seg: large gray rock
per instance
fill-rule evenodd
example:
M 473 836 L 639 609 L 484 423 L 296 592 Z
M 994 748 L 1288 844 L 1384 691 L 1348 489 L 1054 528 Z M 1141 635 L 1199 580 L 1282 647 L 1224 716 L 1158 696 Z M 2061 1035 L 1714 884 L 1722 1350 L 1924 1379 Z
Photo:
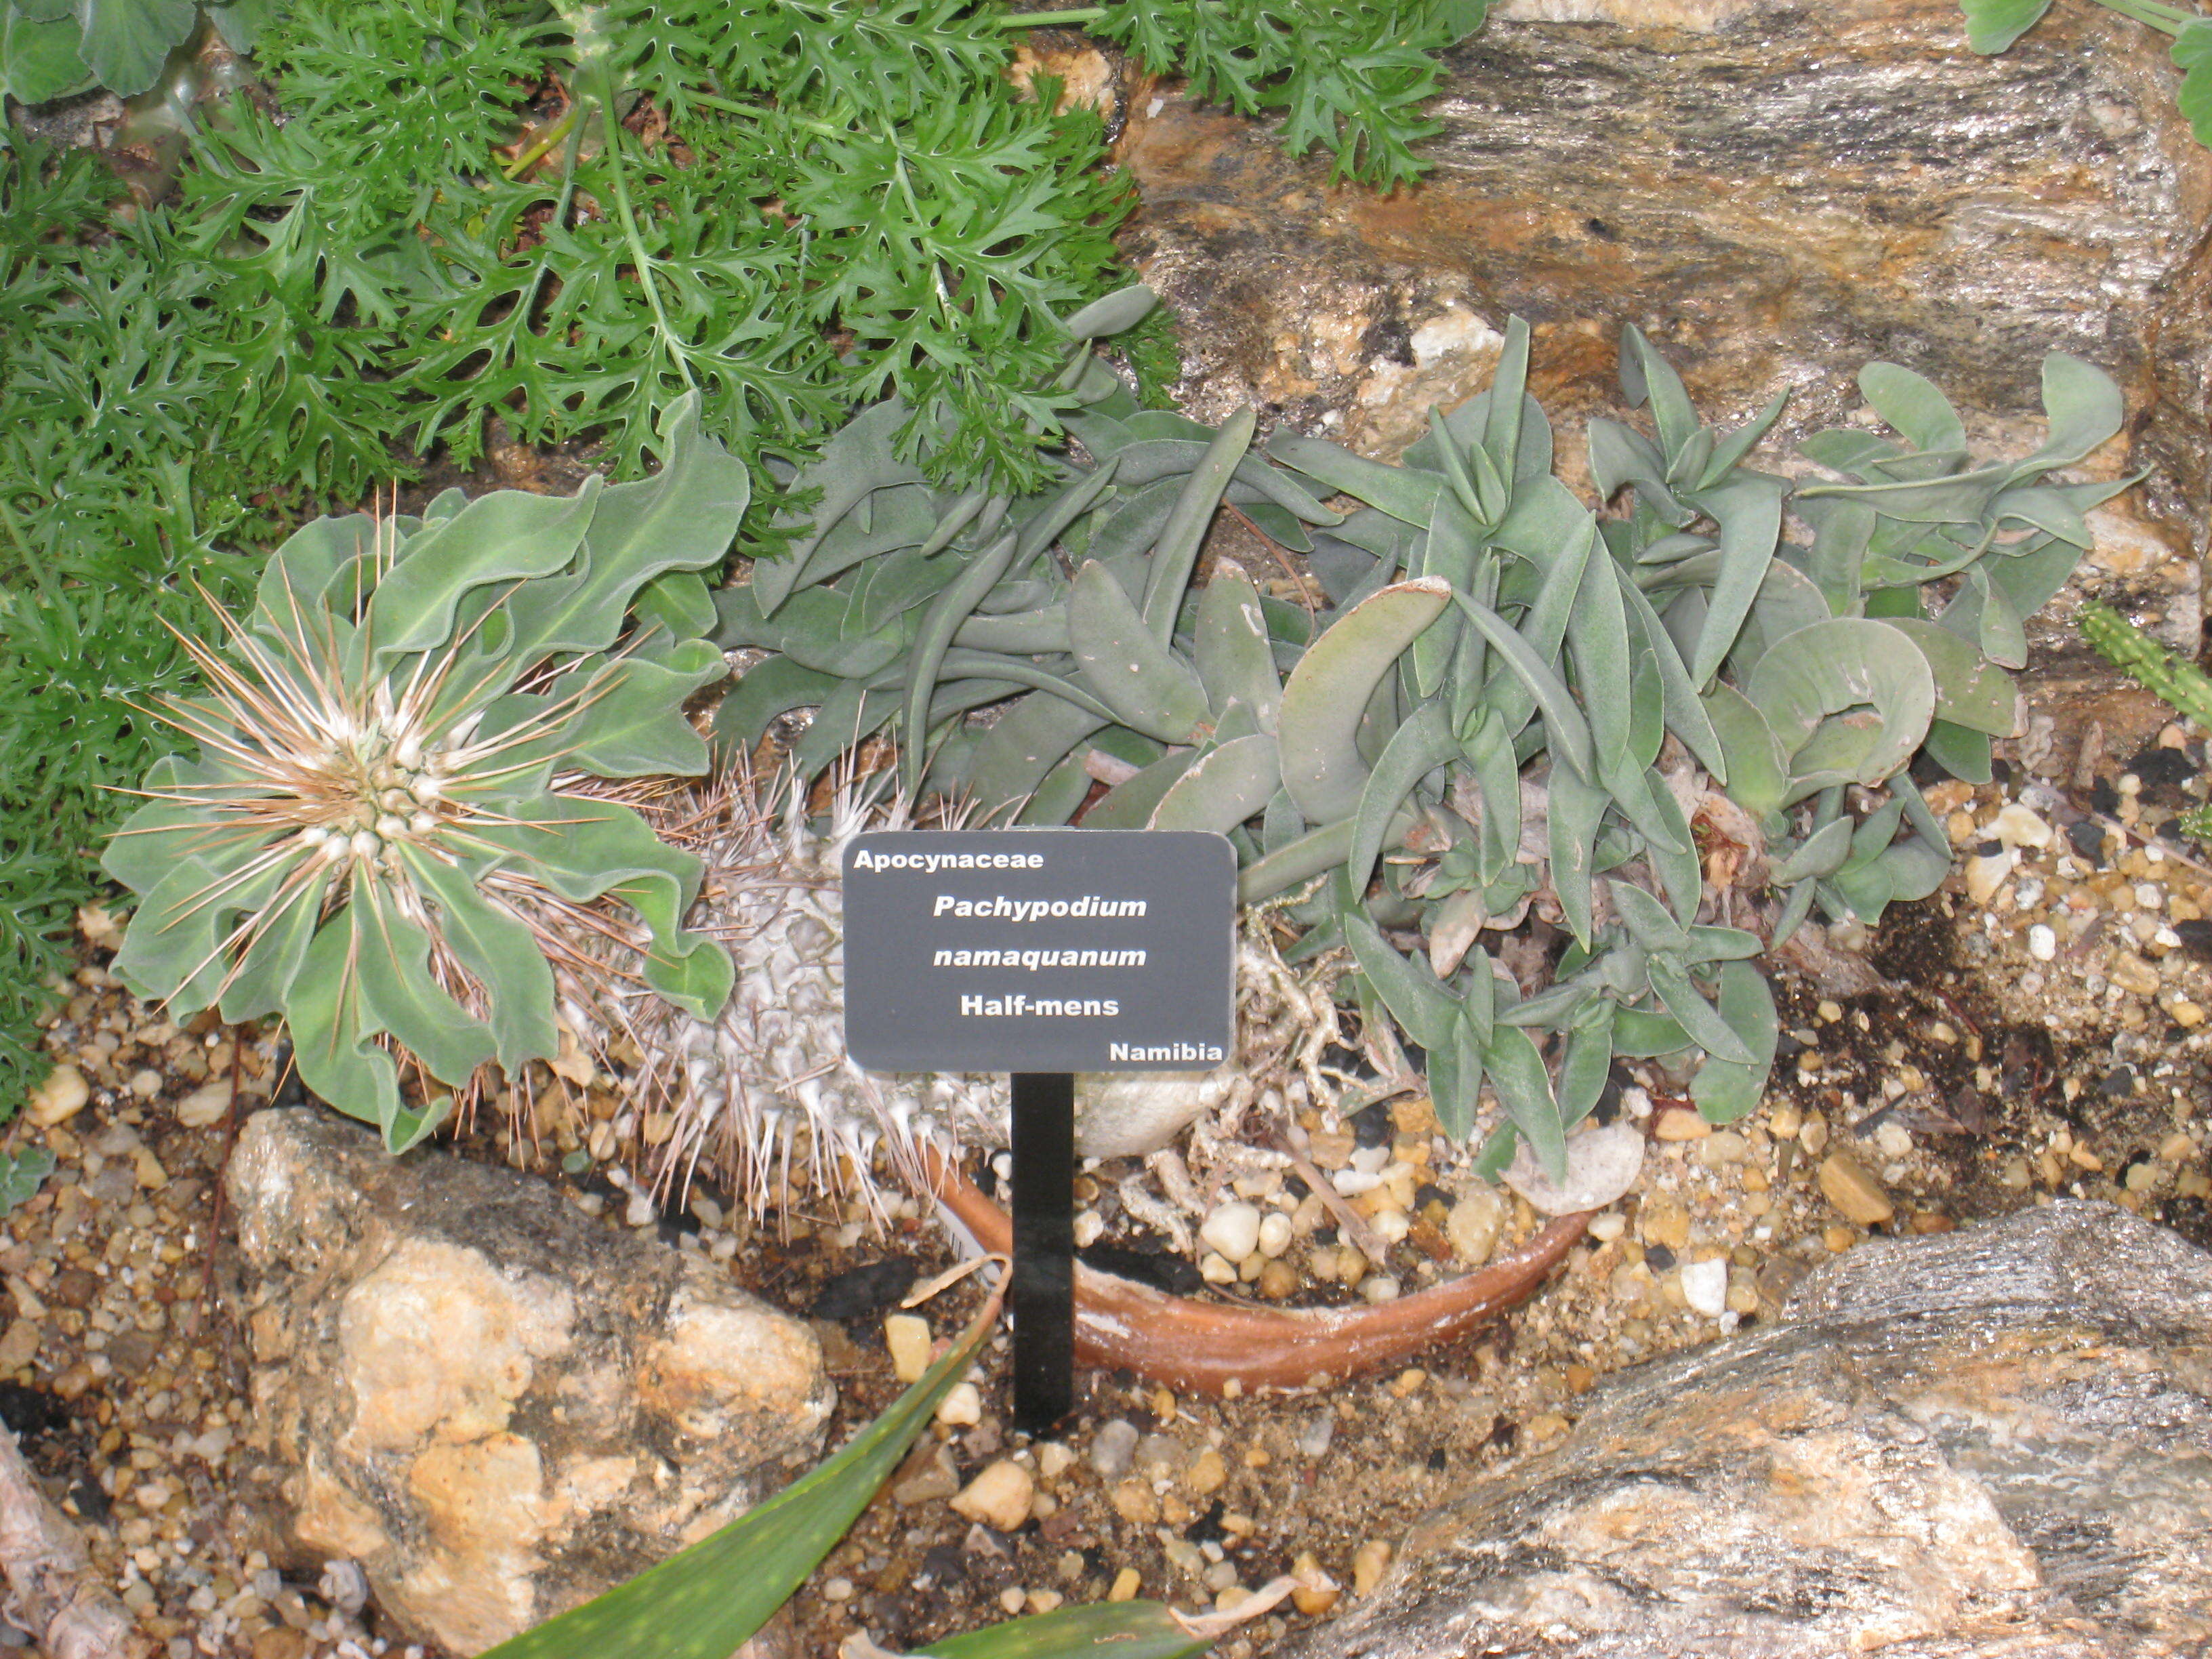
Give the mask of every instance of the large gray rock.
M 256 1443 L 285 1468 L 283 1540 L 303 1564 L 347 1557 L 360 1563 L 384 1613 L 454 1655 L 474 1654 L 627 1578 L 728 1521 L 788 1478 L 784 1460 L 813 1455 L 833 1399 L 811 1330 L 744 1294 L 716 1264 L 589 1221 L 542 1182 L 434 1151 L 391 1158 L 373 1133 L 318 1109 L 259 1112 L 243 1128 L 226 1177 L 243 1254 L 242 1313 L 251 1342 Z
M 1611 1378 L 1567 1437 L 1421 1522 L 1383 1585 L 1342 1620 L 1290 1643 L 1279 1659 L 1408 1659 L 1543 1654 L 1548 1659 L 1810 1659 L 1877 1650 L 1889 1659 L 2062 1659 L 2212 1653 L 2212 1257 L 2113 1206 L 2065 1201 L 1958 1234 L 1862 1247 L 1808 1278 L 1774 1325 Z
M 2057 349 L 2097 362 L 2127 389 L 2132 422 L 2092 468 L 2106 477 L 2148 464 L 2148 519 L 2123 505 L 2100 517 L 2095 565 L 2178 608 L 2176 632 L 2194 638 L 2194 564 L 2212 494 L 2212 290 L 2202 228 L 2212 206 L 2212 161 L 2174 112 L 2167 39 L 2093 5 L 2060 6 L 2006 57 L 1971 54 L 1955 0 L 1513 0 L 1453 53 L 1425 184 L 1387 197 L 1327 184 L 1327 158 L 1286 161 L 1272 133 L 1162 91 L 1133 96 L 1120 152 L 1143 197 L 1124 245 L 1182 319 L 1194 412 L 1217 418 L 1246 400 L 1369 453 L 1392 454 L 1419 433 L 1431 402 L 1449 407 L 1487 386 L 1509 313 L 1534 326 L 1531 386 L 1559 423 L 1563 466 L 1578 468 L 1583 414 L 1615 403 L 1615 343 L 1622 324 L 1639 324 L 1682 372 L 1708 419 L 1739 420 L 1785 387 L 1795 394 L 1781 436 L 1833 424 L 1859 404 L 1854 375 L 1872 357 L 1899 361 L 1942 384 L 1984 443 L 2020 454 L 2036 442 L 2039 359 Z

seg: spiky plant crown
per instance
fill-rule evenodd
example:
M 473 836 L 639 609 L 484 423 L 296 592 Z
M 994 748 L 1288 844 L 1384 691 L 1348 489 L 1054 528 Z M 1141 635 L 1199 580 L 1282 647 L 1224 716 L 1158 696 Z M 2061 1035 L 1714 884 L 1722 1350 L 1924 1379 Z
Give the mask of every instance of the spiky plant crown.
M 108 847 L 106 869 L 142 896 L 114 967 L 127 985 L 185 1017 L 212 1006 L 229 1022 L 283 1014 L 303 1081 L 341 1110 L 377 1122 L 394 1152 L 427 1135 L 452 1103 L 431 1087 L 411 1103 L 399 1087 L 402 1058 L 432 1084 L 467 1090 L 495 1059 L 510 1078 L 557 1053 L 556 996 L 592 994 L 605 964 L 569 941 L 601 899 L 618 900 L 642 921 L 641 984 L 703 1019 L 728 999 L 733 969 L 720 948 L 682 925 L 700 884 L 700 860 L 663 843 L 607 781 L 702 773 L 707 750 L 681 713 L 686 697 L 726 672 L 719 651 L 700 637 L 714 617 L 700 572 L 721 561 L 749 495 L 746 468 L 699 433 L 689 403 L 670 422 L 660 472 L 647 482 L 603 489 L 596 478 L 567 500 L 502 490 L 469 501 L 449 490 L 419 518 L 350 516 L 310 524 L 271 556 L 250 617 L 220 616 L 228 650 L 186 638 L 208 695 L 156 710 L 198 743 L 198 758 L 165 758 L 139 792 L 149 798 Z

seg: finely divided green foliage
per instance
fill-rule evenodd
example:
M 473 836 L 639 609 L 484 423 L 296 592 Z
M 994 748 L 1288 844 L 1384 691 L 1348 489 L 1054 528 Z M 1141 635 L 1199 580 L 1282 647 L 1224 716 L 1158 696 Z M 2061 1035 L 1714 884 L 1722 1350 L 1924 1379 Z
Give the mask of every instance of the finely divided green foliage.
M 2199 143 L 2212 146 L 2212 21 L 2191 9 L 2162 3 L 2162 0 L 2099 0 L 2109 9 L 2174 38 L 2171 58 L 2184 73 L 2176 93 L 2176 104 Z M 1984 53 L 2003 53 L 2044 18 L 2052 0 L 1960 0 L 1972 50 Z
M 1220 100 L 1248 116 L 1281 110 L 1283 144 L 1294 155 L 1320 145 L 1335 155 L 1333 179 L 1360 178 L 1389 188 L 1417 179 L 1423 167 L 1410 147 L 1441 130 L 1441 124 L 1422 118 L 1421 106 L 1442 88 L 1437 52 L 1480 30 L 1490 0 L 1389 0 L 1379 4 L 1312 3 L 1288 7 L 1262 0 L 1123 0 L 1087 27 L 1123 45 L 1151 69 L 1180 71 L 1197 96 Z
M 633 810 L 578 787 L 583 781 L 703 772 L 707 750 L 681 713 L 689 695 L 726 673 L 719 651 L 689 629 L 713 615 L 699 572 L 720 565 L 749 496 L 745 466 L 698 431 L 695 399 L 672 409 L 653 478 L 558 499 L 514 492 L 441 496 L 420 520 L 324 519 L 297 532 L 270 558 L 249 615 L 221 614 L 228 650 L 185 641 L 210 694 L 167 702 L 162 713 L 198 746 L 197 757 L 167 757 L 148 774 L 143 805 L 109 844 L 104 867 L 141 896 L 113 969 L 132 988 L 184 1015 L 213 1006 L 230 1022 L 283 1013 L 306 1083 L 343 1110 L 378 1123 L 395 1152 L 428 1133 L 447 1102 L 404 1098 L 394 1050 L 411 1057 L 430 1080 L 459 1089 L 494 1059 L 510 1075 L 557 1052 L 550 919 L 561 910 L 611 896 L 634 909 L 649 935 L 641 971 L 648 988 L 706 1019 L 727 999 L 732 968 L 720 948 L 682 925 L 699 885 L 698 860 L 663 845 Z
M 112 180 L 88 154 L 52 158 L 27 145 L 0 155 L 0 745 L 10 760 L 0 772 L 0 1113 L 11 1111 L 38 1059 L 34 1018 L 49 998 L 46 982 L 66 967 L 70 917 L 100 890 L 95 848 L 131 805 L 111 787 L 135 780 L 173 746 L 167 731 L 131 705 L 191 688 L 191 664 L 161 622 L 183 624 L 198 611 L 195 584 L 228 601 L 250 590 L 255 562 L 217 550 L 217 538 L 260 514 L 242 502 L 246 452 L 204 445 L 232 393 L 224 370 L 188 344 L 200 289 L 176 283 L 149 225 L 129 225 L 110 238 L 93 234 Z
M 1108 234 L 1127 206 L 1124 186 L 1103 176 L 1098 118 L 1026 98 L 1004 76 L 1019 33 L 997 27 L 993 8 L 934 3 L 866 8 L 836 2 L 537 6 L 508 0 L 435 0 L 418 8 L 301 0 L 265 33 L 260 49 L 279 112 L 233 100 L 197 140 L 174 234 L 228 286 L 224 310 L 263 390 L 240 418 L 281 432 L 289 465 L 338 491 L 359 491 L 388 470 L 391 440 L 472 461 L 495 414 L 522 442 L 602 440 L 619 476 L 634 471 L 654 427 L 678 398 L 696 391 L 705 427 L 755 464 L 805 455 L 847 410 L 894 391 L 911 412 L 896 441 L 948 477 L 1034 483 L 1055 419 L 1045 382 L 1066 348 L 1058 319 L 1106 290 L 1115 257 Z
M 1777 940 L 1814 910 L 1875 921 L 1888 903 L 1930 893 L 1949 868 L 1949 845 L 1914 787 L 1890 784 L 1919 751 L 1965 776 L 1986 776 L 1990 738 L 2014 729 L 2021 619 L 2046 600 L 2089 543 L 2081 513 L 2122 486 L 2047 483 L 2118 429 L 2118 392 L 2090 366 L 2056 355 L 2044 365 L 2048 441 L 2021 460 L 1976 462 L 1955 412 L 1930 384 L 1899 367 L 1870 364 L 1860 388 L 1899 440 L 1859 429 L 1818 434 L 1805 453 L 1836 476 L 1791 484 L 1747 464 L 1782 403 L 1729 432 L 1704 425 L 1676 374 L 1633 329 L 1621 347 L 1623 394 L 1651 423 L 1592 422 L 1590 471 L 1612 513 L 1601 520 L 1553 476 L 1551 426 L 1526 391 L 1528 331 L 1512 323 L 1492 389 L 1445 416 L 1393 467 L 1316 439 L 1279 434 L 1257 454 L 1249 411 L 1218 429 L 1145 410 L 1107 376 L 1079 378 L 1068 425 L 1088 458 L 1036 495 L 938 491 L 886 441 L 896 409 L 865 412 L 825 449 L 817 504 L 787 526 L 793 550 L 717 596 L 723 644 L 768 651 L 718 711 L 720 740 L 750 746 L 780 714 L 818 706 L 794 757 L 811 773 L 855 739 L 891 728 L 910 784 L 966 797 L 986 820 L 1218 829 L 1238 847 L 1248 902 L 1333 877 L 1287 913 L 1310 927 L 1303 950 L 1350 946 L 1370 1012 L 1386 1011 L 1423 1051 L 1440 1121 L 1464 1135 L 1483 1089 L 1554 1169 L 1616 1054 L 1674 1058 L 1707 1115 L 1726 1121 L 1755 1106 L 1778 1041 L 1758 933 L 1712 921 L 1751 896 L 1709 889 L 1698 840 L 1719 810 L 1762 867 Z M 1318 618 L 1267 597 L 1225 560 L 1188 592 L 1205 531 L 1225 510 L 1310 562 L 1332 603 Z M 1484 949 L 1484 935 L 1518 925 L 1533 904 L 1568 938 L 1547 984 L 1522 984 Z M 1784 539 L 1786 506 L 1815 529 L 1808 546 Z M 1004 704 L 988 727 L 964 715 Z

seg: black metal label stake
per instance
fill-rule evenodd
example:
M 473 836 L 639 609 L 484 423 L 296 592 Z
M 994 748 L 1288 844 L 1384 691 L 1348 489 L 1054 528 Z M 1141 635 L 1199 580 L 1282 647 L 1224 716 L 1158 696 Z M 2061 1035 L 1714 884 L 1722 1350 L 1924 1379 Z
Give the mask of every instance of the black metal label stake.
M 1014 830 L 876 833 L 855 838 L 844 854 L 846 1040 L 852 1059 L 870 1070 L 900 1073 L 1004 1071 L 1013 1074 L 1012 1114 L 1015 1407 L 1019 1427 L 1044 1433 L 1073 1406 L 1073 1073 L 1206 1069 L 1233 1052 L 1236 860 L 1226 838 L 1205 832 Z
M 1073 1408 L 1074 1318 L 1073 1077 L 1071 1073 L 1017 1073 L 1012 1075 L 1012 1195 L 1013 1262 L 1011 1301 L 1014 1321 L 1014 1393 L 1016 1426 L 1035 1436 L 1046 1433 Z

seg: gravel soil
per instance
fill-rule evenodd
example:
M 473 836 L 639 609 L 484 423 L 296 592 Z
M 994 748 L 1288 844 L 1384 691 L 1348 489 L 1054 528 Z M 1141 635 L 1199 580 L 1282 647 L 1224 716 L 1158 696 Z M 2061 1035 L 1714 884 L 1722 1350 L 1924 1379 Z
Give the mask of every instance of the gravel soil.
M 1311 1396 L 1220 1401 L 1181 1395 L 1125 1375 L 1085 1375 L 1077 1413 L 1048 1442 L 1011 1431 L 1004 1339 L 794 1601 L 794 1654 L 829 1656 L 860 1631 L 894 1650 L 1022 1612 L 1136 1593 L 1193 1609 L 1230 1604 L 1280 1574 L 1297 1577 L 1296 1595 L 1216 1644 L 1223 1656 L 1266 1654 L 1287 1629 L 1365 1589 L 1419 1513 L 1573 1425 L 1580 1397 L 1606 1374 L 1772 1316 L 1807 1268 L 1878 1234 L 1936 1231 L 2063 1194 L 2118 1202 L 2212 1248 L 2204 1045 L 2212 998 L 2212 868 L 2158 830 L 2204 794 L 2202 741 L 2153 726 L 2124 745 L 2083 742 L 2038 776 L 1929 789 L 1962 858 L 1942 894 L 1893 914 L 1865 946 L 1877 981 L 1861 990 L 1784 984 L 1784 1052 L 1765 1103 L 1746 1121 L 1714 1131 L 1646 1079 L 1606 1103 L 1650 1136 L 1644 1173 L 1523 1311 L 1403 1370 Z M 141 1624 L 169 1656 L 435 1656 L 385 1627 L 351 1563 L 287 1572 L 267 1551 L 274 1474 L 241 1397 L 244 1340 L 217 1293 L 228 1266 L 216 1180 L 238 1111 L 265 1104 L 279 1073 L 273 1036 L 174 1024 L 125 995 L 104 970 L 112 930 L 94 915 L 76 984 L 50 1032 L 62 1073 L 7 1133 L 11 1146 L 52 1149 L 57 1172 L 0 1224 L 0 1412 Z M 1540 1218 L 1475 1182 L 1410 1097 L 1339 1125 L 1308 1108 L 1299 1124 L 1310 1160 L 1395 1244 L 1379 1267 L 1358 1257 L 1297 1174 L 1232 1164 L 1195 1182 L 1197 1214 L 1238 1200 L 1281 1218 L 1243 1261 L 1207 1264 L 1243 1296 L 1315 1302 L 1408 1291 L 1510 1248 Z M 479 1125 L 462 1150 L 533 1166 L 609 1227 L 656 1226 L 675 1248 L 706 1251 L 767 1299 L 815 1319 L 841 1393 L 834 1442 L 896 1395 L 886 1291 L 950 1260 L 941 1231 L 908 1209 L 879 1237 L 851 1215 L 801 1213 L 757 1234 L 702 1192 L 666 1214 L 604 1172 L 562 1176 L 563 1133 L 519 1148 Z M 1175 1176 L 1128 1164 L 1090 1171 L 1083 1188 L 1103 1242 L 1152 1255 L 1150 1271 L 1187 1282 L 1200 1276 L 1123 1201 L 1131 1176 L 1190 1206 Z M 920 1311 L 939 1339 L 956 1332 L 979 1293 L 962 1288 Z

